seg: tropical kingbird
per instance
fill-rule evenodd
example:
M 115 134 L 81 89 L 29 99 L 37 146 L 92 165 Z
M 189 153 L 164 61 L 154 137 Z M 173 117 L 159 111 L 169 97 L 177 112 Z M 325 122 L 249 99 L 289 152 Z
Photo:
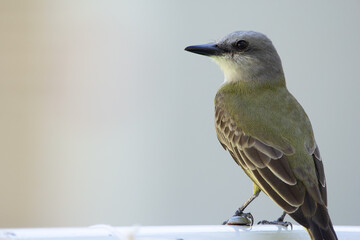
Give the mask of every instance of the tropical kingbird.
M 337 239 L 327 208 L 327 197 L 325 177 L 322 158 L 315 140 L 311 124 L 304 110 L 294 97 L 290 94 L 287 88 L 280 58 L 272 43 L 264 34 L 251 31 L 237 31 L 226 36 L 216 43 L 188 46 L 185 50 L 213 58 L 223 71 L 225 76 L 225 82 L 218 91 L 215 98 L 215 122 L 217 137 L 224 149 L 228 151 L 237 164 L 241 167 L 254 183 L 254 194 L 234 215 L 244 216 L 243 209 L 262 191 L 284 210 L 284 214 L 277 220 L 282 223 L 286 213 L 290 215 L 293 219 L 306 228 L 312 240 L 330 240 Z

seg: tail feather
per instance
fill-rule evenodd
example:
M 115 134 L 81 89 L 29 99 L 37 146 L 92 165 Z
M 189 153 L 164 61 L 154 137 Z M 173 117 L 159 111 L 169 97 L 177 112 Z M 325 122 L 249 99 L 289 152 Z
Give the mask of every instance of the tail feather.
M 318 205 L 315 215 L 311 216 L 306 216 L 303 212 L 301 207 L 295 212 L 290 214 L 291 217 L 300 224 L 306 228 L 312 240 L 336 240 L 338 239 L 329 216 L 326 206 Z
M 330 225 L 326 228 L 325 229 L 320 227 L 320 226 L 313 222 L 310 224 L 310 228 L 308 229 L 307 230 L 312 240 L 336 240 L 338 239 L 335 232 L 333 227 L 332 224 Z

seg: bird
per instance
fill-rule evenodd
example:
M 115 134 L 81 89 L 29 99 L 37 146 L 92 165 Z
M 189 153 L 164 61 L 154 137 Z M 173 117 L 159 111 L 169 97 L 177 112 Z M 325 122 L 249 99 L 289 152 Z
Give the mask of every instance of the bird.
M 225 79 L 215 97 L 215 126 L 217 137 L 223 148 L 229 152 L 231 156 L 253 182 L 253 194 L 238 210 L 235 215 L 249 217 L 243 211 L 262 191 L 284 210 L 284 214 L 274 223 L 282 223 L 286 213 L 306 229 L 312 240 L 336 240 L 337 236 L 328 212 L 327 203 L 327 187 L 324 170 L 324 166 L 309 118 L 303 108 L 287 88 L 281 60 L 271 40 L 263 33 L 252 31 L 236 31 L 227 35 L 218 41 L 206 44 L 187 46 L 185 50 L 193 53 L 211 57 L 220 67 L 224 73 Z M 273 223 L 264 221 L 263 223 Z

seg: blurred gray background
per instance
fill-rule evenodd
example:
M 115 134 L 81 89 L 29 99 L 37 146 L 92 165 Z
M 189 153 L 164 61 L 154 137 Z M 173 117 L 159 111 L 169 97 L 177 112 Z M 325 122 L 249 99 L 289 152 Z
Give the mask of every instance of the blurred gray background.
M 0 3 L 0 227 L 15 227 L 85 226 L 95 224 L 130 225 L 134 224 L 153 225 L 221 224 L 252 194 L 252 183 L 218 143 L 213 124 L 214 107 L 213 99 L 223 80 L 223 73 L 210 59 L 185 52 L 185 46 L 214 41 L 235 30 L 254 30 L 262 32 L 271 38 L 282 59 L 288 87 L 309 114 L 324 161 L 328 185 L 329 209 L 335 225 L 360 225 L 358 206 L 360 199 L 359 155 L 360 85 L 360 1 L 165 1 L 28 1 L 8 0 Z M 263 194 L 247 209 L 255 215 L 255 221 L 280 217 L 281 209 Z

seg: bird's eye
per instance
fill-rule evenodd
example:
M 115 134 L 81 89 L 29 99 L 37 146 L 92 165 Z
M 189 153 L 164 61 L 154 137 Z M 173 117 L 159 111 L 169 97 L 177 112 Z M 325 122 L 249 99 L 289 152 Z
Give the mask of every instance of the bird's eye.
M 235 45 L 238 50 L 243 51 L 248 47 L 249 43 L 247 41 L 243 40 L 240 40 L 236 42 Z

